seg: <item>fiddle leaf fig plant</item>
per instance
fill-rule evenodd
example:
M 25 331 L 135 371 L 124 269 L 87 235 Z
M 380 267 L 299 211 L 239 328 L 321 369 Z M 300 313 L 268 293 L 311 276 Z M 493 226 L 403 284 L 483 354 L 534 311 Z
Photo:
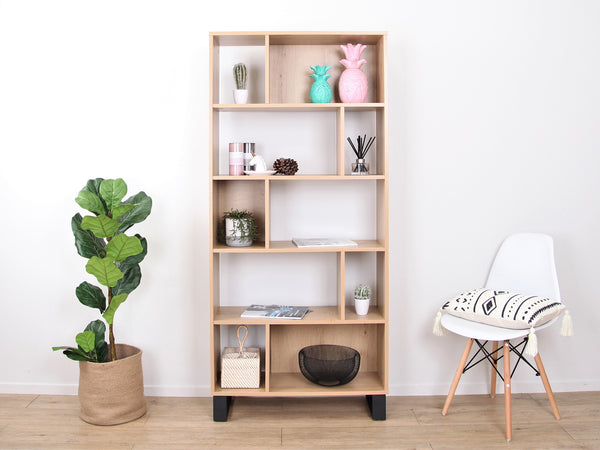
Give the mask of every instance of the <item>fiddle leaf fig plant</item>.
M 121 178 L 106 180 L 99 178 L 89 180 L 86 185 L 79 193 L 75 200 L 78 205 L 93 214 L 82 217 L 78 212 L 72 217 L 71 225 L 78 254 L 88 260 L 85 268 L 105 290 L 86 281 L 82 282 L 75 290 L 75 294 L 80 303 L 91 308 L 99 310 L 104 321 L 98 319 L 89 323 L 83 332 L 77 334 L 75 339 L 77 347 L 64 346 L 52 348 L 61 351 L 71 360 L 99 362 L 113 361 L 117 359 L 113 326 L 116 311 L 134 289 L 139 285 L 141 278 L 141 270 L 139 265 L 147 253 L 147 240 L 138 234 L 132 236 L 124 233 L 132 226 L 143 221 L 151 213 L 152 201 L 143 191 L 123 201 L 127 191 L 127 185 Z M 109 344 L 105 342 L 106 328 L 105 321 L 109 330 Z

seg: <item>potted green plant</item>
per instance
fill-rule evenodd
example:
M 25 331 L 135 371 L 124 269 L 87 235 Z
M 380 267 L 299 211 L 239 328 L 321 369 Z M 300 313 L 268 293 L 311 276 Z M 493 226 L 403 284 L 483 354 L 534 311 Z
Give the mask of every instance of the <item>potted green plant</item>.
M 225 238 L 225 242 L 228 246 L 241 247 L 251 246 L 254 241 L 258 239 L 258 231 L 255 219 L 252 213 L 246 210 L 232 209 L 224 214 L 223 219 L 223 226 Z
M 248 99 L 247 80 L 247 69 L 244 63 L 238 63 L 234 65 L 233 70 L 234 77 L 236 84 L 236 88 L 233 93 L 234 95 L 234 102 L 237 104 L 246 104 Z
M 131 421 L 145 414 L 146 404 L 143 392 L 143 380 L 140 349 L 129 345 L 116 343 L 113 329 L 115 314 L 119 307 L 139 284 L 141 279 L 140 263 L 147 254 L 147 240 L 138 234 L 132 236 L 125 233 L 132 225 L 144 221 L 151 211 L 152 199 L 143 192 L 123 200 L 127 192 L 127 184 L 121 179 L 90 179 L 74 201 L 92 214 L 83 217 L 78 213 L 73 216 L 71 225 L 78 254 L 87 259 L 85 268 L 104 289 L 84 280 L 74 291 L 79 302 L 88 307 L 99 310 L 103 317 L 89 323 L 83 332 L 77 334 L 75 339 L 77 346 L 52 347 L 54 351 L 61 350 L 70 359 L 80 362 L 79 396 L 81 408 L 80 417 L 87 422 L 102 425 L 111 425 Z M 106 322 L 110 341 L 106 342 Z
M 365 284 L 361 284 L 355 288 L 354 293 L 355 309 L 357 315 L 367 315 L 368 313 L 370 302 L 370 297 L 371 291 L 369 286 Z

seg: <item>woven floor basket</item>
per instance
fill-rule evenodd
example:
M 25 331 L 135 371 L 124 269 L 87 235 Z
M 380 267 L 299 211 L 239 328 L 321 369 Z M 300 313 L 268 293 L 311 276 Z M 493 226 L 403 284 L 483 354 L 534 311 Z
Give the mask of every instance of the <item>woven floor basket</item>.
M 80 402 L 80 418 L 86 422 L 97 425 L 116 425 L 134 420 L 144 415 L 146 411 L 146 402 L 143 389 L 142 356 L 142 351 L 135 347 L 123 344 L 116 344 L 117 360 L 112 362 L 102 363 L 80 362 L 79 398 Z

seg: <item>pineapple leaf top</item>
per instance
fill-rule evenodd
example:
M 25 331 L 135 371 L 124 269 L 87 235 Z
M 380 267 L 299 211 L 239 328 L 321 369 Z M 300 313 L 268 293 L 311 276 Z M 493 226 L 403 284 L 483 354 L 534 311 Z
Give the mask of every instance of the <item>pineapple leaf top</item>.
M 324 76 L 329 69 L 331 69 L 331 66 L 327 66 L 325 65 L 321 66 L 317 65 L 318 66 L 310 66 L 311 68 L 315 73 L 315 75 L 320 76 Z

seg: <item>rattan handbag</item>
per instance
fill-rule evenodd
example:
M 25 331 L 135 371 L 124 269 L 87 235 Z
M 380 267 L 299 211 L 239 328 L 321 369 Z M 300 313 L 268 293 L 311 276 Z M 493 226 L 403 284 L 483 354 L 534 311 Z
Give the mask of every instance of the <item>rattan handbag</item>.
M 244 325 L 240 325 L 237 330 L 237 335 L 239 346 L 238 348 L 230 347 L 225 348 L 222 355 L 221 368 L 221 388 L 259 388 L 260 382 L 260 352 L 259 348 L 248 348 L 244 349 L 244 344 L 248 334 L 248 328 Z M 240 337 L 240 330 L 244 328 L 245 334 L 242 340 Z

